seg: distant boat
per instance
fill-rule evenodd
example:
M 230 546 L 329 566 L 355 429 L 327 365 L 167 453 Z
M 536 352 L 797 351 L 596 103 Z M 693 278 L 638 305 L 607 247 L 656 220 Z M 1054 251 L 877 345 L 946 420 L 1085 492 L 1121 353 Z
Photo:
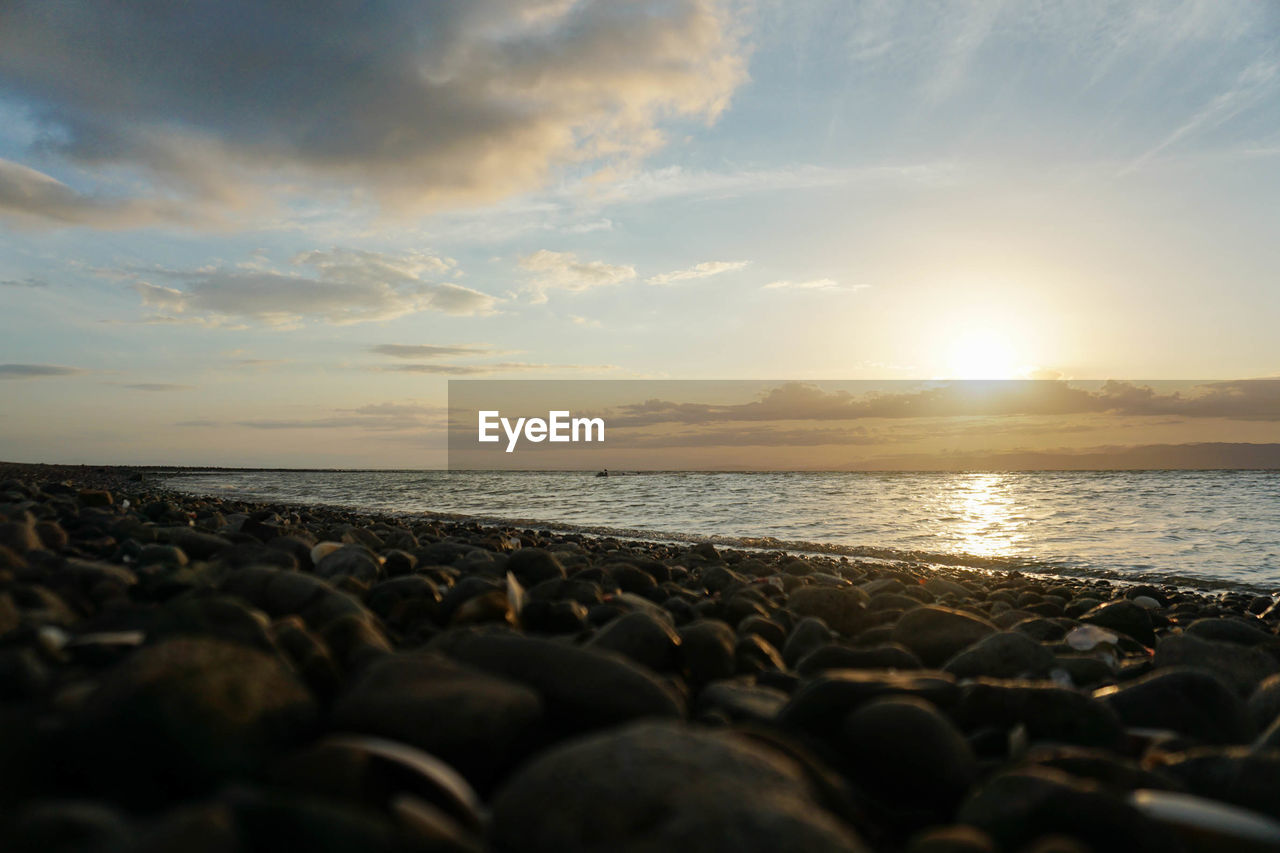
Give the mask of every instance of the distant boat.
M 606 477 L 610 475 L 607 468 L 596 473 L 595 477 Z

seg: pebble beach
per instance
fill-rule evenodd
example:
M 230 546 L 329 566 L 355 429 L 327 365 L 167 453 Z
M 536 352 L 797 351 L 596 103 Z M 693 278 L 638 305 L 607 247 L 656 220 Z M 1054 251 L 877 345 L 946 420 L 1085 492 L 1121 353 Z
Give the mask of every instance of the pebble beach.
M 159 485 L 142 469 L 0 464 L 0 850 L 91 853 L 182 851 L 909 851 L 913 853 L 1280 850 L 1280 607 L 1265 589 L 1206 589 L 728 548 L 707 543 L 658 543 L 466 521 L 182 495 Z

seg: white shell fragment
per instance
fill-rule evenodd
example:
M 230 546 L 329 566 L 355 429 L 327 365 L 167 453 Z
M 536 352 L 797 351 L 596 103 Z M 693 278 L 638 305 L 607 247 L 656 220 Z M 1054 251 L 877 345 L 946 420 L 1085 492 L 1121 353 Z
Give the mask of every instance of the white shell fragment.
M 1209 836 L 1225 850 L 1273 849 L 1280 844 L 1280 823 L 1270 818 L 1240 807 L 1187 794 L 1161 790 L 1139 789 L 1130 794 L 1130 803 L 1152 819 L 1193 835 Z
M 1066 635 L 1065 642 L 1072 648 L 1078 651 L 1089 651 L 1102 644 L 1116 644 L 1119 640 L 1118 635 L 1094 625 L 1083 625 L 1075 628 Z

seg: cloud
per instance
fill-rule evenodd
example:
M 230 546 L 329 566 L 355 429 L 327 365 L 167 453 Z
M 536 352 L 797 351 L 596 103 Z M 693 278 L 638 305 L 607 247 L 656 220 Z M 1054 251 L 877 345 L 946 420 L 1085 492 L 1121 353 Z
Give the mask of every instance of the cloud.
M 246 203 L 263 183 L 280 192 L 326 190 L 376 199 L 387 210 L 416 210 L 485 202 L 540 187 L 559 167 L 601 169 L 639 159 L 664 144 L 663 124 L 673 119 L 715 120 L 746 76 L 744 34 L 729 5 L 715 0 L 636 0 L 632 2 L 472 0 L 463 4 L 390 0 L 314 6 L 227 0 L 212 14 L 202 6 L 181 4 L 159 15 L 144 7 L 104 5 L 94 0 L 6 3 L 0 38 L 0 86 L 31 109 L 42 151 L 92 169 L 131 169 L 159 190 L 223 208 Z M 9 198 L 26 215 L 68 222 L 94 206 L 54 188 L 50 200 Z
M 1224 124 L 1264 99 L 1273 90 L 1280 68 L 1280 64 L 1275 61 L 1257 61 L 1244 69 L 1229 89 L 1217 95 L 1182 124 L 1130 163 L 1120 174 L 1125 174 L 1141 168 L 1167 149 L 1175 146 L 1186 138 L 1200 132 L 1209 130 Z
M 489 295 L 454 283 L 429 281 L 423 276 L 449 270 L 453 261 L 421 253 L 390 254 L 336 249 L 298 254 L 285 271 L 221 267 L 194 271 L 154 270 L 149 273 L 127 271 L 136 279 L 132 286 L 144 305 L 160 312 L 144 318 L 144 323 L 195 323 L 219 327 L 245 321 L 276 327 L 292 327 L 308 321 L 342 325 L 387 320 L 427 310 L 459 315 L 487 314 L 499 300 Z M 142 276 L 174 279 L 177 286 L 153 284 Z
M 749 265 L 748 261 L 710 261 L 697 264 L 689 268 L 652 276 L 646 282 L 655 285 L 665 285 L 681 281 L 706 278 L 728 272 L 742 269 Z
M 87 372 L 79 368 L 59 365 L 10 363 L 8 364 L 0 364 L 0 379 L 23 379 L 65 376 L 82 374 Z
M 46 288 L 49 286 L 47 281 L 39 278 L 31 277 L 18 280 L 0 280 L 0 287 L 37 289 Z
M 787 290 L 837 292 L 854 292 L 868 288 L 871 286 L 863 284 L 843 286 L 831 278 L 822 278 L 802 281 L 779 280 L 763 285 L 762 290 Z
M 601 326 L 600 321 L 583 316 L 570 314 L 568 318 L 573 324 L 591 328 L 597 328 Z
M 615 285 L 636 278 L 636 272 L 633 266 L 612 265 L 599 261 L 580 261 L 573 252 L 556 252 L 543 249 L 521 258 L 517 262 L 520 268 L 535 274 L 529 286 L 535 302 L 546 302 L 546 291 L 552 289 L 579 292 L 597 287 Z
M 162 200 L 117 198 L 84 194 L 44 173 L 10 160 L 0 158 L 0 215 L 26 226 L 57 225 L 84 225 L 102 228 L 126 228 L 163 223 L 193 223 L 197 218 L 189 211 Z
M 257 430 L 294 430 L 357 429 L 372 432 L 392 432 L 419 431 L 441 427 L 447 423 L 447 407 L 415 402 L 366 404 L 354 409 L 339 409 L 326 416 L 311 418 L 261 418 L 226 421 L 198 419 L 179 422 L 174 426 L 192 428 L 220 428 L 235 427 Z
M 411 345 L 384 344 L 371 347 L 370 352 L 397 358 L 432 358 L 454 356 L 490 355 L 493 351 L 487 348 L 464 345 Z
M 877 391 L 858 395 L 846 390 L 828 391 L 810 383 L 792 382 L 775 387 L 749 403 L 723 405 L 677 402 L 655 399 L 620 407 L 610 426 L 629 427 L 669 423 L 690 425 L 750 421 L 830 421 L 874 418 L 893 419 L 960 417 L 1057 416 L 1097 414 L 1120 416 L 1169 416 L 1187 418 L 1222 418 L 1257 421 L 1280 421 L 1280 379 L 1203 383 L 1186 392 L 1111 380 L 1091 390 L 1062 381 L 1028 380 L 988 381 L 954 381 L 897 392 Z
M 380 366 L 372 369 L 382 372 L 402 372 L 434 375 L 461 376 L 481 375 L 494 373 L 538 371 L 603 371 L 616 369 L 615 365 L 592 365 L 515 362 L 497 362 L 487 364 L 463 365 L 435 363 L 431 364 L 407 364 Z

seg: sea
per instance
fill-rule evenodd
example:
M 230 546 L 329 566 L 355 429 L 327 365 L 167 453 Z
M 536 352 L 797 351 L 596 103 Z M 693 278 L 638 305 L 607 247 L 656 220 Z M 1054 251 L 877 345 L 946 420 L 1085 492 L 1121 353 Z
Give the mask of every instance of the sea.
M 182 492 L 268 502 L 329 505 L 420 518 L 468 518 L 621 538 L 676 542 L 708 541 L 729 547 L 772 549 L 880 560 L 1179 584 L 1210 589 L 1244 588 L 1280 594 L 1280 471 L 902 472 L 615 472 L 599 478 L 593 472 L 327 471 L 218 470 L 163 474 L 165 485 Z

